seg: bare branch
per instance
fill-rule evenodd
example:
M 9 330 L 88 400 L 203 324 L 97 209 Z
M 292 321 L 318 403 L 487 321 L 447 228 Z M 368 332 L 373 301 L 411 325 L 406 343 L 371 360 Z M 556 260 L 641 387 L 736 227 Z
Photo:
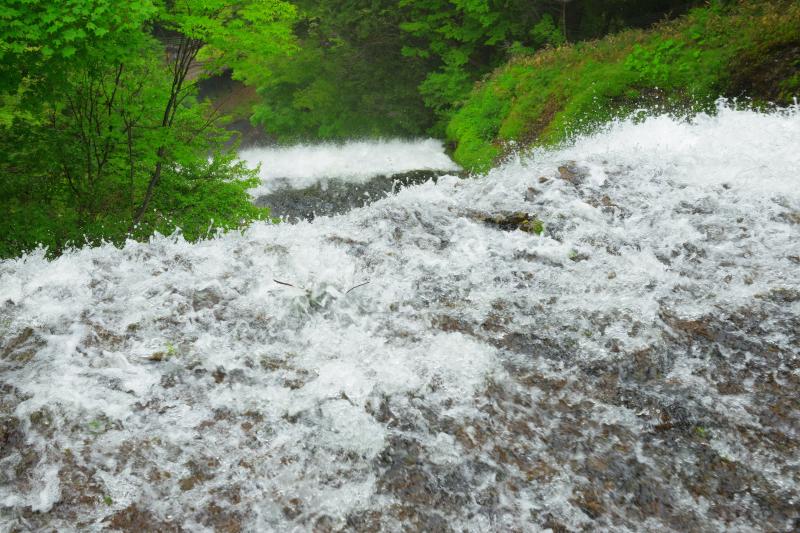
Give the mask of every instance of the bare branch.
M 345 295 L 348 294 L 355 289 L 366 285 L 370 283 L 370 281 L 367 281 L 360 284 L 354 286 L 349 289 L 345 292 Z

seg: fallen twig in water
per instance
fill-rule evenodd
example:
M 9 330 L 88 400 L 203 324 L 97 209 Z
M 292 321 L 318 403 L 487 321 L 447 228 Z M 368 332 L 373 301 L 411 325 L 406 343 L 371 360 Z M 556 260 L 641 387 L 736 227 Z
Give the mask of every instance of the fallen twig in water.
M 288 286 L 293 288 L 297 288 L 303 290 L 307 290 L 296 286 L 287 282 L 280 281 L 276 279 L 273 279 L 274 282 L 279 284 L 281 285 Z M 361 283 L 352 287 L 346 291 L 345 290 L 345 295 L 358 288 L 366 285 L 370 283 L 370 281 L 366 281 L 366 282 Z
M 345 295 L 349 293 L 355 289 L 368 284 L 371 282 L 369 281 L 367 281 L 365 282 L 352 287 L 345 292 Z

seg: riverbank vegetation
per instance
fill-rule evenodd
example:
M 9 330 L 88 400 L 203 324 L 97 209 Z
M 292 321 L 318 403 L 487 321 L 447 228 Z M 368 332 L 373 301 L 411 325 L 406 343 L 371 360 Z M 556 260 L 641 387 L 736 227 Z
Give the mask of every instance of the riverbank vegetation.
M 598 38 L 626 27 L 645 27 L 661 19 L 678 16 L 703 0 L 402 0 L 297 0 L 298 18 L 295 28 L 299 49 L 290 61 L 275 60 L 269 67 L 273 75 L 259 87 L 260 98 L 252 119 L 281 141 L 379 136 L 443 136 L 449 119 L 470 92 L 474 83 L 510 58 L 575 41 Z
M 711 109 L 718 97 L 740 98 L 743 105 L 790 105 L 800 92 L 800 2 L 757 2 L 747 1 L 727 5 L 719 3 L 692 10 L 687 16 L 646 30 L 629 30 L 597 40 L 550 48 L 534 54 L 515 57 L 479 84 L 452 116 L 447 127 L 447 137 L 455 147 L 454 157 L 462 165 L 476 171 L 485 170 L 509 149 L 532 144 L 548 145 L 557 143 L 618 117 L 643 109 L 682 113 Z
M 751 104 L 789 104 L 800 91 L 800 3 L 790 0 L 293 0 L 201 0 L 181 4 L 163 0 L 73 0 L 55 3 L 42 0 L 7 0 L 0 9 L 0 180 L 0 257 L 15 256 L 42 243 L 54 254 L 72 244 L 125 241 L 178 230 L 191 239 L 267 217 L 269 212 L 252 206 L 246 189 L 256 183 L 256 173 L 235 161 L 236 136 L 227 120 L 261 140 L 283 142 L 398 136 L 447 138 L 455 160 L 469 170 L 484 171 L 512 148 L 555 144 L 641 107 L 683 112 L 710 108 L 719 96 L 750 98 Z
M 41 0 L 8 0 L 0 9 L 0 195 L 3 213 L 0 219 L 0 256 L 12 256 L 41 244 L 55 254 L 68 245 L 146 237 L 154 232 L 171 233 L 179 228 L 190 239 L 216 228 L 237 228 L 243 221 L 264 218 L 268 212 L 250 205 L 246 189 L 256 183 L 256 174 L 235 160 L 235 153 L 224 149 L 231 135 L 221 128 L 217 109 L 195 97 L 198 79 L 231 68 L 240 78 L 249 81 L 262 74 L 260 58 L 283 54 L 293 47 L 291 28 L 295 6 L 279 0 L 249 0 L 232 4 L 219 0 L 179 3 L 152 1 L 75 0 L 64 2 Z

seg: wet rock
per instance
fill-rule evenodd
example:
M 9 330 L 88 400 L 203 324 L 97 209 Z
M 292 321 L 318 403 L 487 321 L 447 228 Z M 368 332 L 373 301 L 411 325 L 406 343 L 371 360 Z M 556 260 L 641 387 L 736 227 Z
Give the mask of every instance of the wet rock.
M 418 443 L 405 439 L 396 439 L 380 454 L 380 462 L 388 467 L 386 472 L 379 481 L 379 491 L 390 493 L 402 500 L 418 505 L 433 505 L 437 497 L 437 489 L 435 480 L 421 467 L 421 460 L 422 450 Z
M 519 250 L 514 253 L 513 259 L 536 263 L 540 263 L 547 266 L 556 267 L 564 267 L 563 263 L 556 260 L 550 257 L 548 257 L 535 253 L 530 252 L 526 250 Z M 528 279 L 533 279 L 534 274 L 531 273 L 525 277 Z
M 497 333 L 507 331 L 507 325 L 511 322 L 512 318 L 506 314 L 493 312 L 488 314 L 487 318 L 482 322 L 480 326 L 482 330 L 492 333 Z
M 588 170 L 577 166 L 575 162 L 569 162 L 566 164 L 558 167 L 559 178 L 573 185 L 578 186 L 587 178 L 589 174 Z
M 432 326 L 446 332 L 458 332 L 471 335 L 475 333 L 473 327 L 468 321 L 459 318 L 445 315 L 442 315 L 434 318 L 432 322 Z
M 671 255 L 672 259 L 682 256 L 695 263 L 699 263 L 701 260 L 706 259 L 707 255 L 706 250 L 692 243 L 686 242 L 671 251 Z
M 61 492 L 61 498 L 57 505 L 69 514 L 77 513 L 80 508 L 93 507 L 104 501 L 107 491 L 104 484 L 100 479 L 95 469 L 79 464 L 78 459 L 70 450 L 66 450 L 63 455 L 62 465 L 58 474 Z
M 337 525 L 336 520 L 332 517 L 328 515 L 322 515 L 314 520 L 312 529 L 313 533 L 332 533 L 337 532 L 341 529 Z
M 540 521 L 541 527 L 544 529 L 548 529 L 553 531 L 553 533 L 569 533 L 570 530 L 562 523 L 554 518 L 551 514 L 547 513 Z
M 795 212 L 786 212 L 779 215 L 782 219 L 793 225 L 800 225 L 800 210 Z
M 505 335 L 501 339 L 489 341 L 499 347 L 517 353 L 530 354 L 543 357 L 550 359 L 560 359 L 567 360 L 573 357 L 577 346 L 574 340 L 568 338 L 558 339 L 533 333 L 524 333 L 516 331 L 512 331 Z
M 366 411 L 374 417 L 379 422 L 386 424 L 391 427 L 396 418 L 396 417 L 392 411 L 390 404 L 390 399 L 387 395 L 382 395 L 377 403 L 376 407 L 373 402 L 367 402 Z
M 161 376 L 160 383 L 161 387 L 165 389 L 169 389 L 173 387 L 182 382 L 181 375 L 179 372 L 172 372 L 170 373 L 164 374 Z M 156 362 L 161 361 L 161 357 L 157 359 L 150 359 Z
M 509 231 L 520 230 L 529 233 L 540 235 L 544 232 L 544 223 L 534 215 L 524 212 L 503 212 L 494 214 L 477 212 L 472 212 L 467 215 L 473 219 L 494 227 L 504 231 Z
M 220 303 L 222 299 L 222 295 L 219 289 L 212 286 L 210 286 L 194 293 L 192 297 L 192 304 L 195 311 L 211 308 Z
M 352 513 L 347 517 L 346 522 L 347 529 L 357 532 L 365 532 L 363 533 L 378 531 L 386 529 L 383 525 L 382 513 L 378 511 L 363 511 L 365 512 Z
M 31 360 L 39 350 L 46 344 L 44 340 L 39 337 L 32 328 L 27 327 L 15 336 L 10 337 L 7 341 L 3 343 L 2 352 L 0 352 L 0 358 L 17 363 L 25 363 Z
M 716 335 L 710 325 L 710 320 L 707 318 L 696 319 L 692 320 L 680 319 L 673 314 L 669 310 L 662 308 L 660 312 L 660 318 L 675 331 L 688 337 L 695 340 L 708 341 L 715 341 Z
M 639 383 L 643 383 L 661 378 L 670 371 L 673 365 L 673 361 L 667 354 L 661 353 L 652 348 L 645 348 L 624 356 L 620 374 L 623 379 L 633 380 Z
M 525 193 L 524 197 L 525 201 L 531 202 L 535 201 L 536 197 L 540 195 L 541 193 L 542 192 L 533 187 L 528 187 L 528 188 Z
M 255 204 L 262 207 L 269 207 L 273 216 L 284 218 L 291 222 L 302 220 L 312 220 L 316 217 L 346 213 L 355 208 L 362 207 L 408 186 L 423 183 L 431 180 L 435 181 L 442 176 L 453 172 L 430 170 L 417 170 L 385 176 L 376 176 L 362 183 L 331 179 L 304 189 L 280 189 L 255 199 Z
M 586 253 L 583 252 L 571 251 L 568 256 L 569 260 L 573 262 L 580 262 L 589 260 L 590 256 Z
M 440 510 L 448 509 L 454 510 L 463 506 L 468 498 L 466 491 L 468 484 L 458 472 L 445 470 L 428 462 L 425 451 L 416 441 L 401 437 L 391 439 L 389 444 L 379 456 L 378 460 L 380 465 L 386 468 L 378 482 L 378 492 L 391 494 L 400 501 L 415 507 L 434 507 Z
M 0 418 L 0 458 L 4 457 L 10 450 L 18 445 L 21 441 L 23 434 L 20 428 L 20 423 L 18 417 L 7 415 L 2 415 Z
M 401 524 L 405 525 L 405 529 L 413 531 L 426 531 L 448 533 L 453 531 L 452 527 L 448 523 L 447 519 L 435 511 L 423 510 L 413 506 L 395 505 L 390 508 L 389 513 Z
M 731 381 L 721 382 L 716 385 L 717 391 L 722 395 L 737 395 L 746 393 L 747 389 L 740 383 Z
M 194 488 L 194 487 L 214 478 L 216 474 L 216 470 L 220 465 L 219 461 L 215 458 L 211 457 L 204 457 L 206 458 L 193 459 L 187 462 L 185 466 L 190 470 L 190 475 L 180 480 L 179 484 L 181 491 L 188 491 Z
M 89 331 L 86 337 L 83 341 L 84 347 L 96 347 L 101 346 L 107 349 L 118 349 L 125 343 L 125 336 L 116 334 L 99 324 L 93 323 L 87 315 L 80 317 L 89 324 Z
M 681 201 L 678 205 L 676 211 L 677 213 L 693 215 L 711 215 L 714 211 L 714 206 L 705 199 L 701 199 L 697 202 Z
M 303 510 L 303 503 L 301 499 L 294 497 L 296 498 L 290 498 L 282 508 L 282 512 L 285 517 L 290 520 L 294 520 L 302 514 Z
M 771 290 L 766 294 L 762 294 L 754 296 L 757 298 L 773 301 L 777 303 L 787 304 L 800 301 L 800 291 L 781 287 L 782 288 L 775 288 Z
M 242 515 L 237 511 L 222 507 L 215 502 L 210 502 L 201 513 L 200 518 L 201 523 L 213 529 L 215 533 L 239 533 L 243 530 L 242 521 Z
M 585 489 L 580 494 L 578 498 L 572 501 L 590 518 L 594 520 L 605 513 L 605 507 L 596 493 L 596 492 L 590 489 Z
M 46 406 L 28 415 L 31 424 L 31 428 L 37 431 L 45 437 L 52 437 L 55 430 L 53 416 L 49 409 Z
M 29 490 L 31 482 L 36 480 L 36 475 L 34 470 L 41 460 L 41 455 L 37 450 L 27 447 L 18 449 L 19 459 L 14 467 L 13 471 L 16 477 L 16 483 L 18 487 L 24 490 Z
M 182 533 L 184 530 L 180 525 L 170 520 L 161 519 L 148 509 L 141 507 L 133 502 L 126 508 L 116 512 L 104 521 L 112 530 L 116 530 L 125 533 L 140 533 L 148 531 L 168 533 Z
M 148 361 L 155 362 L 160 362 L 168 360 L 171 356 L 167 352 L 161 351 L 157 351 L 143 358 Z

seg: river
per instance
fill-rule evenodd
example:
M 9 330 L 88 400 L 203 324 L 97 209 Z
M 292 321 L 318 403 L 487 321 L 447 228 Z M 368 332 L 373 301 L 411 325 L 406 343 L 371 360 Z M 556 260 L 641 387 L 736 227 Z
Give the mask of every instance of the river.
M 252 192 L 256 198 L 284 190 L 368 183 L 374 178 L 425 169 L 437 177 L 381 192 L 345 214 L 294 217 L 293 223 L 262 224 L 192 245 L 175 236 L 71 251 L 51 261 L 38 252 L 0 265 L 0 530 L 243 531 L 385 531 L 798 530 L 800 521 L 800 110 L 758 114 L 721 107 L 716 115 L 685 121 L 663 116 L 617 123 L 560 149 L 513 157 L 484 176 L 463 177 L 435 141 L 390 141 L 254 150 L 241 154 L 246 161 L 262 163 L 263 186 Z

